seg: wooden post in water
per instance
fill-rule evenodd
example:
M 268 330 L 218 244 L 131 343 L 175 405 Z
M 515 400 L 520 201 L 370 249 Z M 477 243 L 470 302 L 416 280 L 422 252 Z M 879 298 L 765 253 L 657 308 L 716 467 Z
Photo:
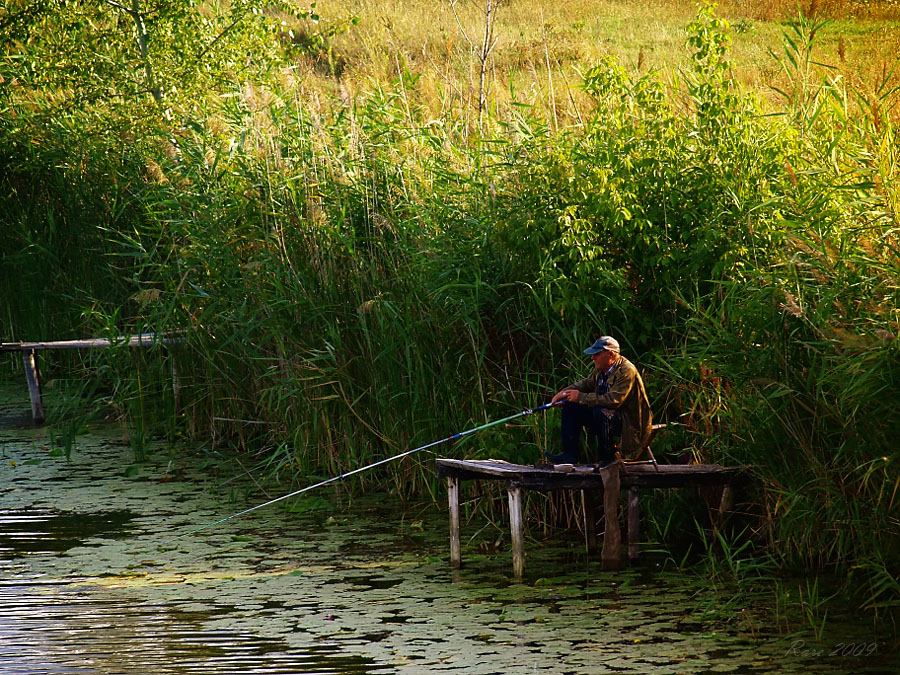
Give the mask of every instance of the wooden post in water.
M 169 361 L 171 370 L 174 410 L 176 415 L 180 413 L 182 409 L 181 400 L 181 382 L 174 356 L 170 352 L 169 357 Z
M 725 515 L 730 511 L 733 505 L 733 488 L 729 485 L 724 485 L 723 488 L 718 510 L 719 512 L 720 519 L 724 520 Z
M 450 546 L 451 568 L 459 568 L 461 564 L 460 530 L 459 509 L 459 478 L 455 477 L 447 477 L 450 519 Z
M 44 420 L 44 414 L 40 381 L 36 353 L 35 349 L 31 349 L 22 352 L 25 371 L 30 398 L 34 424 L 42 424 Z
M 514 577 L 521 578 L 524 574 L 525 561 L 524 542 L 524 524 L 522 515 L 521 488 L 517 486 L 510 485 L 508 489 L 509 501 L 509 513 L 512 545 L 513 567 Z
M 711 512 L 711 518 L 714 535 L 722 528 L 728 511 L 730 511 L 733 505 L 733 491 L 731 485 L 723 485 L 722 491 L 718 506 L 716 510 Z
M 627 502 L 627 548 L 629 561 L 637 561 L 639 554 L 640 527 L 639 522 L 640 518 L 639 507 L 639 489 L 636 485 L 629 488 Z
M 621 534 L 618 517 L 618 505 L 620 490 L 619 463 L 614 463 L 600 470 L 604 492 L 604 514 L 605 524 L 604 539 L 601 553 L 602 569 L 607 570 L 621 569 Z
M 581 490 L 582 503 L 584 515 L 585 536 L 586 550 L 589 552 L 597 549 L 596 520 L 596 515 L 594 493 L 589 490 Z

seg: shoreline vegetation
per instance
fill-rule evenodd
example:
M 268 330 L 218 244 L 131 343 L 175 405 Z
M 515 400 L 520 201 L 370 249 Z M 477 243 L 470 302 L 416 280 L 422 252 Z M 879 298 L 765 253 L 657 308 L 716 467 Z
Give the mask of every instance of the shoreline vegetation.
M 616 335 L 643 372 L 657 420 L 676 424 L 656 453 L 668 459 L 751 465 L 760 487 L 748 494 L 731 533 L 710 534 L 690 496 L 654 496 L 650 537 L 690 531 L 717 573 L 742 578 L 813 569 L 835 573 L 859 608 L 894 630 L 900 599 L 900 453 L 896 440 L 900 386 L 900 269 L 898 159 L 900 2 L 729 2 L 717 7 L 679 2 L 419 2 L 288 3 L 241 0 L 227 6 L 150 0 L 121 4 L 14 0 L 0 11 L 0 200 L 3 216 L 0 338 L 6 341 L 180 331 L 186 342 L 170 355 L 121 351 L 62 356 L 46 375 L 73 400 L 90 400 L 124 420 L 138 460 L 151 436 L 204 441 L 242 453 L 260 477 L 283 486 L 305 484 L 543 402 L 586 368 L 579 351 L 600 333 Z M 489 456 L 530 463 L 555 442 L 557 418 L 547 414 L 454 447 L 457 456 Z M 439 495 L 428 456 L 362 478 L 355 486 L 406 496 Z M 75 404 L 62 411 L 56 434 L 69 447 L 87 418 Z M 172 360 L 182 382 L 180 413 L 168 385 Z

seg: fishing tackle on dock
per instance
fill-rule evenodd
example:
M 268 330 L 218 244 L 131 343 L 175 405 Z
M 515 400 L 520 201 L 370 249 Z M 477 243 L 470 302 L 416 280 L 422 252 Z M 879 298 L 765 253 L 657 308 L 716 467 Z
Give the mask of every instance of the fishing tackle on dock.
M 564 402 L 560 401 L 556 403 L 547 403 L 534 408 L 524 410 L 520 412 L 452 435 L 447 437 L 398 454 L 332 477 L 260 504 L 186 532 L 178 536 L 187 536 L 208 529 L 232 519 L 245 515 L 251 512 L 312 490 L 341 480 L 348 477 L 391 462 L 441 444 L 454 441 L 494 426 L 550 408 L 559 406 Z

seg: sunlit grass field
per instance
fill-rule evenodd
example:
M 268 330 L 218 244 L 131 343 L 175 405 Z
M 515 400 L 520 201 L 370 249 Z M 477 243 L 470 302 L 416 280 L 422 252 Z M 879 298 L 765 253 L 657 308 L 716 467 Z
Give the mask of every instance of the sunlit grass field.
M 587 103 L 579 91 L 580 73 L 604 56 L 613 56 L 626 67 L 641 72 L 655 69 L 674 79 L 687 60 L 685 28 L 696 12 L 696 3 L 678 0 L 638 2 L 599 0 L 562 0 L 550 4 L 531 0 L 511 0 L 494 4 L 487 70 L 488 103 L 500 114 L 509 101 L 553 109 L 558 123 L 577 120 L 578 110 Z M 360 23 L 329 39 L 330 53 L 301 58 L 296 72 L 303 86 L 345 97 L 379 82 L 390 82 L 406 69 L 417 73 L 420 102 L 436 114 L 449 108 L 464 109 L 477 103 L 481 52 L 485 46 L 486 2 L 358 0 L 349 2 L 319 1 L 323 27 L 355 16 Z M 796 20 L 799 13 L 828 21 L 817 38 L 814 60 L 860 86 L 878 88 L 885 82 L 900 84 L 900 73 L 892 72 L 900 46 L 900 3 L 890 0 L 881 2 L 849 1 L 799 2 L 748 0 L 719 3 L 718 13 L 732 25 L 734 75 L 743 85 L 778 104 L 775 89 L 784 83 L 784 75 L 775 55 L 783 57 L 782 34 L 785 22 Z

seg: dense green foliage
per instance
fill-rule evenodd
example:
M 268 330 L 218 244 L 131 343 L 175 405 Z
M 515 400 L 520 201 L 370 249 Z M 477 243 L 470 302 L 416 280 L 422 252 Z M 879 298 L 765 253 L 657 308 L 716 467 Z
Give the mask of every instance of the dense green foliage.
M 576 125 L 558 128 L 538 110 L 515 104 L 475 134 L 453 112 L 435 120 L 416 97 L 417 73 L 398 68 L 398 79 L 332 102 L 325 113 L 310 104 L 280 60 L 299 47 L 310 50 L 312 12 L 284 15 L 247 1 L 218 14 L 205 5 L 162 1 L 131 12 L 108 3 L 16 2 L 0 20 L 6 51 L 0 59 L 3 338 L 28 339 L 178 330 L 186 342 L 172 352 L 183 382 L 184 419 L 149 415 L 156 390 L 171 407 L 158 356 L 90 355 L 112 383 L 112 398 L 138 437 L 158 428 L 263 452 L 272 474 L 291 480 L 342 470 L 540 402 L 583 369 L 579 350 L 600 332 L 616 335 L 645 370 L 658 418 L 685 424 L 674 436 L 698 459 L 752 465 L 764 488 L 752 497 L 757 542 L 789 566 L 832 567 L 861 581 L 862 601 L 870 609 L 897 607 L 900 459 L 896 444 L 898 389 L 898 144 L 890 118 L 897 94 L 885 87 L 866 97 L 809 65 L 817 26 L 803 18 L 788 28 L 783 64 L 791 84 L 780 115 L 768 116 L 730 77 L 727 25 L 706 6 L 688 30 L 693 63 L 678 82 L 656 73 L 635 74 L 608 59 L 585 72 L 583 85 L 593 102 Z M 528 427 L 497 431 L 467 451 L 531 462 L 552 440 L 552 419 L 532 419 Z M 432 490 L 429 465 L 405 461 L 388 475 L 402 494 Z M 145 54 L 136 48 L 138 12 L 155 39 Z

